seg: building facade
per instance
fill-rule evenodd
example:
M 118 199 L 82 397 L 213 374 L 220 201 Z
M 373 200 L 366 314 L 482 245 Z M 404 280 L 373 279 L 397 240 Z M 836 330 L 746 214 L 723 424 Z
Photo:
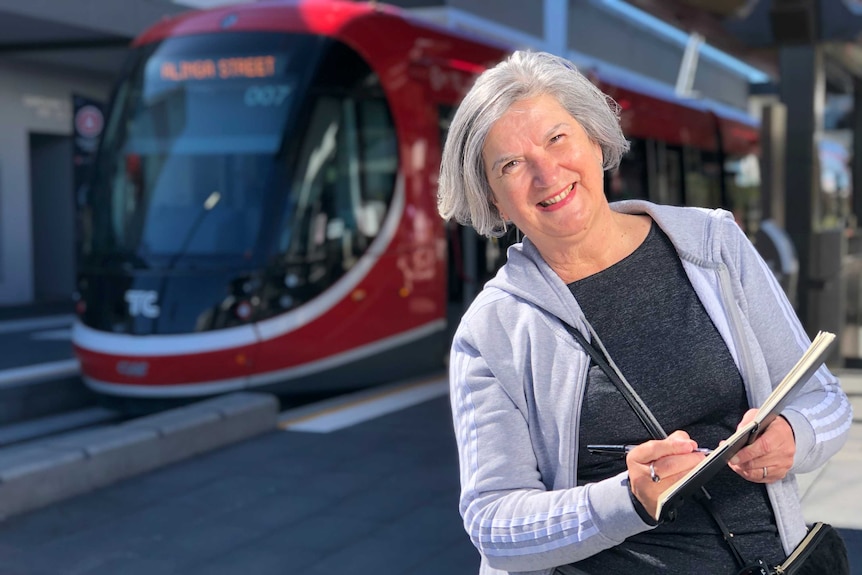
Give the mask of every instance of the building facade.
M 14 0 L 0 0 L 0 171 L 0 306 L 47 301 L 69 301 L 73 290 L 75 269 L 74 110 L 73 100 L 75 96 L 97 103 L 107 103 L 113 81 L 123 62 L 128 42 L 146 26 L 165 16 L 189 9 L 164 0 L 75 0 L 49 0 L 27 3 Z

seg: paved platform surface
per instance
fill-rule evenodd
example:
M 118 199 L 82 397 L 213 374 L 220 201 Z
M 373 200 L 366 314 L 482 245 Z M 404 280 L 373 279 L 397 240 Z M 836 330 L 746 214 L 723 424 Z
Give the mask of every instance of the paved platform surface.
M 457 511 L 458 482 L 457 461 L 447 397 L 437 396 L 395 412 L 326 433 L 278 430 L 190 459 L 0 522 L 0 575 L 267 575 L 272 574 L 431 575 L 474 575 L 478 568 L 478 556 L 463 531 Z M 862 372 L 844 373 L 845 386 L 856 406 L 856 421 L 848 445 L 824 468 L 801 479 L 806 515 L 840 526 L 850 551 L 854 575 L 862 573 L 862 442 Z
M 478 572 L 478 555 L 464 534 L 457 510 L 457 462 L 447 399 L 437 398 L 395 413 L 329 433 L 276 431 L 23 515 L 0 522 L 0 571 L 3 575 L 272 574 L 466 574 Z

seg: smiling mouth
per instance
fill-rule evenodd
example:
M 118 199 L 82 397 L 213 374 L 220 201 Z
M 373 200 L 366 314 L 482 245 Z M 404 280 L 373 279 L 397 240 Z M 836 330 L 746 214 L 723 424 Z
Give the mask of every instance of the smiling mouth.
M 539 203 L 540 206 L 544 207 L 548 207 L 561 201 L 567 197 L 573 190 L 575 183 L 573 182 L 570 186 L 566 188 L 558 194 L 550 198 Z

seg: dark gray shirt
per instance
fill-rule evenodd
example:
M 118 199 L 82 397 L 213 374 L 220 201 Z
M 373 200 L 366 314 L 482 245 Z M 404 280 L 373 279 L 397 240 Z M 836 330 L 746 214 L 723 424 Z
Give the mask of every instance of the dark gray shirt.
M 703 447 L 716 447 L 719 441 L 733 433 L 748 405 L 742 379 L 726 346 L 695 293 L 668 238 L 654 223 L 645 241 L 631 256 L 603 271 L 568 286 L 617 365 L 668 433 L 682 428 Z M 573 565 L 580 572 L 603 574 L 611 573 L 666 574 L 736 573 L 738 568 L 713 519 L 698 502 L 688 501 L 680 508 L 677 519 L 627 539 L 620 545 L 597 554 Z M 597 366 L 592 366 L 582 407 L 581 427 L 579 431 L 578 474 L 580 485 L 608 478 L 626 470 L 624 458 L 588 454 L 587 443 L 638 444 L 651 437 L 618 390 Z M 761 558 L 774 565 L 784 556 L 765 486 L 746 481 L 727 468 L 706 485 L 717 508 L 746 559 Z

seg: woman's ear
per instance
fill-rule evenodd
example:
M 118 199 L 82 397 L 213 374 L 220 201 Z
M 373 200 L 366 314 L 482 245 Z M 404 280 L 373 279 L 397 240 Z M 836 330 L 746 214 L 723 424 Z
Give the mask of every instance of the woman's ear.
M 504 221 L 509 221 L 509 220 L 504 213 L 500 207 L 495 197 L 492 192 L 490 200 L 492 205 L 497 209 L 498 213 L 500 216 Z
M 502 220 L 507 221 L 509 221 L 509 219 L 505 214 L 499 207 L 495 202 L 495 207 L 497 207 L 498 212 Z
M 600 165 L 604 166 L 603 150 L 600 143 L 596 142 L 597 141 L 592 141 L 595 156 L 596 156 L 600 164 Z

